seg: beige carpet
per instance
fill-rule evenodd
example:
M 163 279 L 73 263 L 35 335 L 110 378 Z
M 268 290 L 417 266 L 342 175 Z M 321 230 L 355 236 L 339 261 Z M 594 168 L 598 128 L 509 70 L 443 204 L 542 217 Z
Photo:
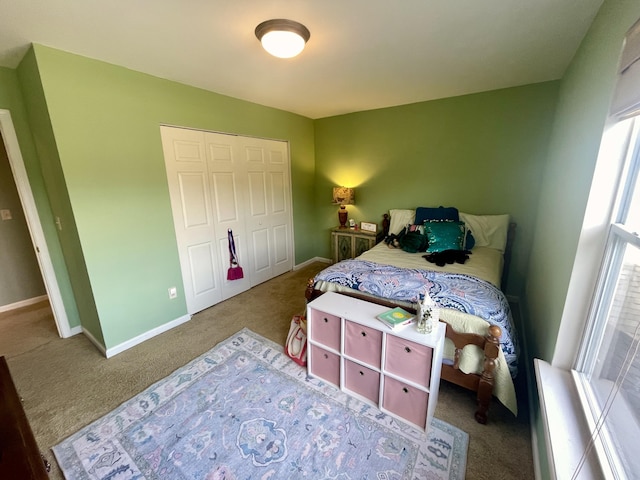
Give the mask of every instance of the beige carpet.
M 43 303 L 0 315 L 0 354 L 5 356 L 39 446 L 52 465 L 50 476 L 53 480 L 62 478 L 50 448 L 68 436 L 112 409 L 244 327 L 278 343 L 284 343 L 292 314 L 304 312 L 304 291 L 306 280 L 326 265 L 317 263 L 297 271 L 288 273 L 195 315 L 189 322 L 145 342 L 110 359 L 106 359 L 82 334 L 66 339 L 59 339 L 47 304 Z M 534 479 L 530 432 L 523 381 L 518 381 L 520 417 L 516 418 L 502 405 L 495 403 L 490 410 L 489 425 L 478 425 L 473 418 L 475 403 L 474 394 L 443 381 L 436 413 L 437 417 L 469 433 L 470 439 L 466 478 L 471 480 Z

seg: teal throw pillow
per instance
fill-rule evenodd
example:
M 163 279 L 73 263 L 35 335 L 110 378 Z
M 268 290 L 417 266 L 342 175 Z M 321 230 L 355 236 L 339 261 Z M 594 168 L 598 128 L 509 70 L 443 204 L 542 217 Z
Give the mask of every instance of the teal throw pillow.
M 457 221 L 428 221 L 424 223 L 425 227 L 425 234 L 428 240 L 428 247 L 426 251 L 429 253 L 435 253 L 447 250 L 463 250 L 466 230 L 464 222 Z

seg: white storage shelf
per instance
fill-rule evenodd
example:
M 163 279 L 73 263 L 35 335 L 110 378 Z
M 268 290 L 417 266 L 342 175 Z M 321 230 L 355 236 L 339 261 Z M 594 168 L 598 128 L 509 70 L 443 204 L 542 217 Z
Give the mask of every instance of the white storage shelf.
M 307 305 L 308 340 L 309 344 L 307 362 L 309 375 L 321 378 L 349 394 L 377 407 L 382 411 L 411 424 L 426 432 L 431 422 L 437 402 L 445 331 L 445 325 L 439 322 L 430 335 L 418 333 L 414 324 L 398 330 L 392 330 L 375 317 L 389 308 L 329 291 Z

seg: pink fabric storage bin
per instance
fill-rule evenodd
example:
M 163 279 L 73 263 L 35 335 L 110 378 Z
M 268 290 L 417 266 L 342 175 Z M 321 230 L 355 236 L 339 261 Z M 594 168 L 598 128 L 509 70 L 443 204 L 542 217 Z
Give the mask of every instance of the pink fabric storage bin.
M 345 321 L 345 328 L 346 334 L 344 342 L 345 354 L 351 357 L 359 360 L 376 368 L 380 368 L 381 364 L 382 338 L 382 332 L 350 321 Z
M 333 353 L 323 349 L 315 345 L 311 345 L 310 351 L 311 355 L 309 361 L 311 373 L 316 376 L 321 378 L 339 387 L 340 385 L 340 357 Z
M 430 379 L 432 355 L 432 348 L 398 337 L 387 335 L 386 340 L 387 346 L 385 360 L 385 371 L 389 372 L 428 388 Z
M 350 390 L 364 397 L 377 404 L 379 400 L 380 373 L 358 364 L 349 360 L 345 360 L 345 387 Z
M 311 334 L 313 340 L 337 351 L 340 351 L 340 342 L 341 330 L 340 317 L 328 314 L 324 312 L 311 309 Z
M 405 384 L 395 379 L 384 376 L 383 399 L 382 407 L 387 410 L 396 414 L 423 429 L 425 429 L 428 401 L 428 393 L 411 386 Z

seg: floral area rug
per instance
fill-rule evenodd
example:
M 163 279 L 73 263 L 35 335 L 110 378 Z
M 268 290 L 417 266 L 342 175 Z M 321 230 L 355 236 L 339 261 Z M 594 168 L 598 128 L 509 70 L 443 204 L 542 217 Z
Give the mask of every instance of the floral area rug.
M 463 479 L 465 475 L 468 434 L 435 418 L 427 435 L 317 379 L 307 377 L 307 372 L 283 354 L 283 348 L 245 328 L 217 346 L 54 447 L 53 451 L 66 478 L 111 480 L 138 479 L 242 480 L 319 479 L 350 480 Z

